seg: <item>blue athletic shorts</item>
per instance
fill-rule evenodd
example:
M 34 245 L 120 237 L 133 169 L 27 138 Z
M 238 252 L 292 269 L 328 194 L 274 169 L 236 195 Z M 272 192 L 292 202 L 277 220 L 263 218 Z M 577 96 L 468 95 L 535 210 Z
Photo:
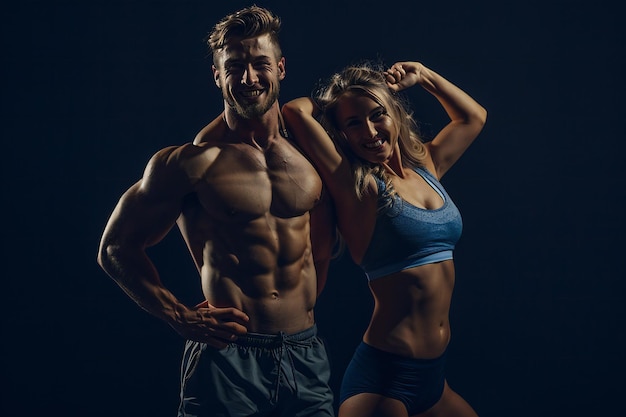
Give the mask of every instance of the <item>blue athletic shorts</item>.
M 268 335 L 249 333 L 223 349 L 215 349 L 203 343 L 187 341 L 184 352 L 181 371 L 181 400 L 177 417 L 237 417 L 241 416 L 304 417 L 334 417 L 333 394 L 329 386 L 330 366 L 324 345 L 314 327 L 292 335 Z
M 445 353 L 436 359 L 419 359 L 401 356 L 380 350 L 362 342 L 357 348 L 347 368 L 343 378 L 340 393 L 340 404 L 352 396 L 362 393 L 374 393 L 401 401 L 407 409 L 409 415 L 418 414 L 432 407 L 441 397 L 444 389 L 445 379 L 444 373 L 445 363 Z

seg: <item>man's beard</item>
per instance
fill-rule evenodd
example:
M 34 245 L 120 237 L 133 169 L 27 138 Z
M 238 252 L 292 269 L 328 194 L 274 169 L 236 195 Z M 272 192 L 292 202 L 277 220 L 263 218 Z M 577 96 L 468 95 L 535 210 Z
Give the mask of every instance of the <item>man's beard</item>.
M 279 97 L 279 84 L 276 84 L 276 87 L 268 92 L 267 98 L 262 102 L 251 104 L 243 104 L 234 99 L 232 95 L 224 87 L 222 90 L 223 97 L 226 102 L 237 114 L 246 119 L 254 119 L 263 116 L 272 107 Z

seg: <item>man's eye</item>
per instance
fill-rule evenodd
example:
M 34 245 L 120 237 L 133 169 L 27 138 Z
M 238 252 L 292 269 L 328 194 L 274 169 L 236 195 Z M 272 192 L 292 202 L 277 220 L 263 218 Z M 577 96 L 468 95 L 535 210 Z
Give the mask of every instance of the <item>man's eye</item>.
M 243 71 L 243 67 L 244 66 L 240 65 L 233 64 L 226 67 L 226 71 L 232 73 L 238 73 Z

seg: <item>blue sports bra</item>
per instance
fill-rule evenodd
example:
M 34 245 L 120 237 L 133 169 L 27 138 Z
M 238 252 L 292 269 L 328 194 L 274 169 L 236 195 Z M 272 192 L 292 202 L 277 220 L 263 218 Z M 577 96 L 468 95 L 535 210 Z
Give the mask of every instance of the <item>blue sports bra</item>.
M 415 207 L 398 196 L 389 196 L 384 182 L 379 178 L 375 178 L 378 188 L 378 212 L 375 228 L 368 247 L 360 265 L 370 281 L 402 270 L 421 265 L 438 262 L 453 258 L 453 250 L 461 235 L 462 229 L 462 219 L 459 211 L 437 179 L 424 168 L 419 167 L 414 169 L 441 197 L 444 202 L 442 207 L 432 210 Z

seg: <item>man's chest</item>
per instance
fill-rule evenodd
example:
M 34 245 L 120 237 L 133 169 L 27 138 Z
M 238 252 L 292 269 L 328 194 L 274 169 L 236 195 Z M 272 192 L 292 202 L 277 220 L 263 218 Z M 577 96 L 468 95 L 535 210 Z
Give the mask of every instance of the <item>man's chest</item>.
M 318 174 L 308 160 L 291 147 L 274 147 L 269 150 L 261 151 L 245 144 L 224 148 L 211 164 L 203 179 L 198 185 L 198 197 L 207 211 L 216 215 L 225 215 L 230 216 L 239 215 L 255 217 L 268 213 L 276 217 L 293 217 L 302 215 L 313 208 L 321 196 L 322 184 Z

